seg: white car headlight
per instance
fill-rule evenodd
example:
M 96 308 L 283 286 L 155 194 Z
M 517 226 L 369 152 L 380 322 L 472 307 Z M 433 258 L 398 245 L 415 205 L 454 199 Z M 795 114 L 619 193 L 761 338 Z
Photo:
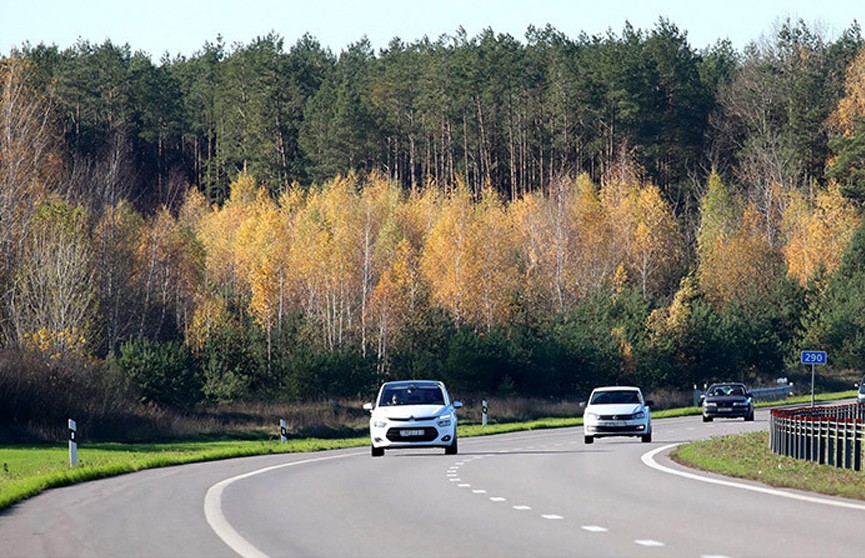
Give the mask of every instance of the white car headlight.
M 643 410 L 641 410 L 634 414 L 633 417 L 635 419 L 641 419 L 645 418 L 646 414 L 647 413 Z
M 382 420 L 377 420 L 373 422 L 373 426 L 376 428 L 383 428 L 387 426 L 387 422 Z
M 597 420 L 599 417 L 599 415 L 595 413 L 591 412 L 585 412 L 584 415 L 584 419 L 588 419 Z
M 717 407 L 717 403 L 713 402 L 706 402 L 705 405 L 707 407 Z
M 437 423 L 439 427 L 447 427 L 451 425 L 451 421 L 452 415 L 450 414 L 446 414 L 438 417 L 438 421 Z

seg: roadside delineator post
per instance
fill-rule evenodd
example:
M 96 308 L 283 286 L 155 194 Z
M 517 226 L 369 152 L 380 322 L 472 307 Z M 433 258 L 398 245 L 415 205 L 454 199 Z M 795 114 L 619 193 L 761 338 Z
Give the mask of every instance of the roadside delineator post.
M 68 441 L 69 449 L 69 462 L 72 467 L 78 463 L 77 451 L 77 425 L 76 421 L 72 419 L 68 419 L 68 427 L 69 437 Z
M 488 420 L 488 410 L 487 401 L 483 399 L 482 404 L 482 426 L 486 427 Z
M 280 433 L 281 443 L 286 443 L 287 441 L 287 436 L 286 423 L 285 419 L 280 419 L 279 423 L 280 427 Z

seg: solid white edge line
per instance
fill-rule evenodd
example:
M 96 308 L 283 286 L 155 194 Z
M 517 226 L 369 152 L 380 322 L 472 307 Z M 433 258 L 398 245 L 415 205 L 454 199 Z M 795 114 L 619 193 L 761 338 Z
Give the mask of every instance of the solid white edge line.
M 227 520 L 222 510 L 221 501 L 224 490 L 234 482 L 279 469 L 298 465 L 354 456 L 363 455 L 362 453 L 347 454 L 309 459 L 295 462 L 285 463 L 252 471 L 223 480 L 211 486 L 206 493 L 203 504 L 206 521 L 218 537 L 237 554 L 245 558 L 269 558 L 269 556 L 260 550 L 238 533 Z
M 793 493 L 768 487 L 751 485 L 723 479 L 717 479 L 671 468 L 656 462 L 654 456 L 681 444 L 676 443 L 657 448 L 642 455 L 641 460 L 645 465 L 662 472 L 679 476 L 693 480 L 756 492 L 800 501 L 810 503 L 865 511 L 865 504 L 861 504 Z

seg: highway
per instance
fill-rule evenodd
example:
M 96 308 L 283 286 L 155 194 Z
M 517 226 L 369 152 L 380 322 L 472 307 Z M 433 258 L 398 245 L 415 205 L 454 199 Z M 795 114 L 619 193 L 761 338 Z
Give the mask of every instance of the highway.
M 157 557 L 335 557 L 472 556 L 698 557 L 703 558 L 858 556 L 865 554 L 865 503 L 785 490 L 696 472 L 674 465 L 666 456 L 671 445 L 695 439 L 767 427 L 768 412 L 759 410 L 755 422 L 717 420 L 704 425 L 698 416 L 654 421 L 654 442 L 646 445 L 635 438 L 598 439 L 593 445 L 584 445 L 581 427 L 461 439 L 459 456 L 444 456 L 442 450 L 393 451 L 380 458 L 371 458 L 367 449 L 248 458 L 159 469 L 49 491 L 0 513 L 0 557 L 152 556 Z

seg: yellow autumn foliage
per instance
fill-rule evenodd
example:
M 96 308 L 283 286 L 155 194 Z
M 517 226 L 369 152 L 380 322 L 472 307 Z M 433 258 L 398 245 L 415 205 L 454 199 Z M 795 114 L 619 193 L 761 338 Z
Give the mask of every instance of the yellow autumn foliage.
M 834 273 L 853 234 L 861 223 L 861 217 L 852 201 L 842 196 L 838 184 L 832 182 L 827 188 L 818 192 L 812 206 L 800 193 L 793 194 L 784 215 L 785 228 L 788 240 L 783 249 L 788 274 L 804 285 L 821 269 L 830 274 Z

